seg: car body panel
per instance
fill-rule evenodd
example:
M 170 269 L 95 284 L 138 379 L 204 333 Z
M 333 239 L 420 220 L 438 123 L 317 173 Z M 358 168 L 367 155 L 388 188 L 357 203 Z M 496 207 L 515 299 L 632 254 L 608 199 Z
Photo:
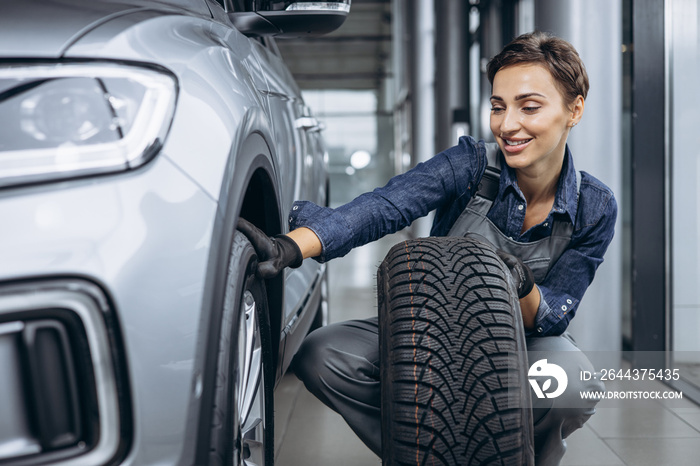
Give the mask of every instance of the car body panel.
M 102 28 L 112 29 L 106 24 L 86 35 L 63 55 L 69 59 L 103 59 L 153 63 L 166 67 L 177 76 L 180 90 L 176 115 L 171 128 L 168 143 L 177 148 L 165 154 L 187 173 L 214 199 L 218 199 L 222 186 L 222 174 L 231 150 L 231 141 L 244 135 L 235 134 L 244 116 L 251 108 L 260 107 L 268 115 L 267 86 L 249 39 L 234 30 L 227 30 L 218 24 L 185 16 L 173 15 L 153 17 L 149 14 L 134 14 L 115 21 L 133 24 L 105 42 L 96 39 L 107 37 L 101 32 Z M 242 86 L 230 90 L 231 76 Z
M 287 189 L 281 196 L 287 204 L 282 207 L 287 212 L 293 201 L 302 195 L 302 189 L 315 189 L 317 178 L 324 176 L 319 172 L 302 175 L 303 170 L 317 165 L 323 167 L 323 160 L 305 160 L 301 152 L 319 143 L 308 144 L 303 130 L 290 131 L 296 124 L 289 118 L 307 116 L 300 92 L 288 70 L 280 58 L 268 52 L 258 41 L 252 40 L 224 25 L 209 21 L 197 23 L 186 17 L 156 15 L 143 11 L 116 19 L 95 29 L 81 38 L 63 56 L 67 58 L 86 59 L 102 58 L 141 61 L 147 58 L 149 62 L 163 65 L 175 73 L 185 89 L 194 88 L 202 83 L 213 83 L 218 80 L 223 84 L 230 75 L 247 84 L 245 92 L 235 88 L 231 93 L 220 94 L 221 105 L 215 108 L 194 108 L 203 102 L 199 95 L 181 95 L 179 105 L 191 106 L 187 114 L 198 112 L 207 118 L 197 130 L 206 131 L 208 138 L 230 138 L 232 130 L 239 127 L 242 117 L 251 107 L 258 106 L 278 119 L 270 121 L 278 147 L 288 148 L 284 155 L 272 154 L 279 162 L 277 178 L 281 185 L 295 187 Z M 199 160 L 184 151 L 183 156 L 174 161 L 189 173 L 214 197 L 218 196 L 221 181 L 216 170 L 203 169 Z M 226 156 L 199 149 L 202 153 L 207 154 L 207 163 L 217 163 Z M 112 35 L 114 29 L 124 29 L 122 34 Z M 316 132 L 312 138 L 315 142 L 319 138 Z M 289 183 L 289 175 L 294 177 L 294 183 Z M 207 89 L 197 89 L 206 94 Z M 316 153 L 323 153 L 320 147 Z M 317 192 L 309 191 L 316 197 Z
M 226 161 L 231 154 L 225 142 L 246 136 L 235 133 L 246 113 L 257 106 L 277 118 L 271 121 L 273 147 L 288 149 L 282 154 L 272 153 L 277 183 L 284 188 L 281 197 L 282 212 L 288 212 L 294 200 L 301 196 L 301 186 L 315 186 L 316 180 L 308 177 L 302 178 L 302 145 L 303 131 L 294 129 L 294 118 L 302 116 L 300 92 L 280 59 L 266 52 L 259 42 L 252 41 L 236 31 L 214 22 L 171 15 L 144 19 L 105 42 L 98 42 L 95 37 L 108 37 L 99 30 L 111 26 L 106 24 L 86 35 L 64 54 L 66 58 L 105 58 L 129 61 L 144 60 L 168 67 L 177 77 L 181 84 L 177 111 L 168 142 L 178 150 L 164 152 L 215 199 L 219 196 Z M 285 322 L 293 318 L 318 273 L 319 265 L 309 261 L 301 268 L 287 273 L 288 289 L 293 292 L 285 302 Z M 226 88 L 226 78 L 234 75 L 238 81 L 247 85 L 225 93 L 219 91 Z M 145 17 L 140 13 L 132 15 L 134 21 Z M 123 17 L 116 22 L 127 22 L 131 18 Z M 211 92 L 218 94 L 212 99 Z M 196 113 L 200 118 L 191 118 Z
M 0 57 L 35 58 L 58 58 L 77 39 L 100 24 L 126 14 L 149 8 L 157 12 L 185 10 L 190 14 L 210 16 L 210 12 L 205 2 L 201 1 L 176 0 L 165 2 L 152 1 L 142 2 L 135 0 L 119 0 L 86 2 L 78 0 L 24 0 L 20 1 L 3 1 L 0 7 Z M 41 30 L 41 34 L 36 33 L 38 26 Z
M 199 308 L 202 298 L 209 241 L 216 204 L 165 158 L 160 158 L 146 169 L 137 173 L 78 183 L 68 189 L 33 189 L 0 199 L 0 215 L 13 219 L 13 227 L 4 231 L 0 245 L 0 281 L 46 277 L 81 276 L 107 286 L 120 319 L 132 390 L 134 424 L 137 428 L 134 437 L 137 464 L 146 464 L 167 458 L 175 462 L 178 451 L 158 450 L 158 445 L 174 445 L 183 441 L 199 318 L 192 310 Z M 192 220 L 174 230 L 169 226 L 184 213 Z M 145 449 L 139 448 L 141 442 L 149 446 Z

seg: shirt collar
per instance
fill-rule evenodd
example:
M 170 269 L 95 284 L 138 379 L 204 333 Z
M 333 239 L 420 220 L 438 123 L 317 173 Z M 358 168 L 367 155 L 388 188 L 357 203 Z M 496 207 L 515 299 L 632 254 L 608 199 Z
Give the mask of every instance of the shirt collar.
M 573 224 L 576 217 L 578 202 L 578 193 L 580 188 L 577 185 L 577 178 L 572 155 L 567 144 L 565 150 L 565 155 L 552 210 L 553 213 L 562 214 L 567 214 Z M 504 155 L 500 153 L 502 170 L 501 174 L 499 190 L 499 196 L 502 200 L 508 192 L 514 192 L 521 200 L 525 200 L 524 196 L 517 184 L 517 178 L 514 169 L 508 166 L 505 162 Z

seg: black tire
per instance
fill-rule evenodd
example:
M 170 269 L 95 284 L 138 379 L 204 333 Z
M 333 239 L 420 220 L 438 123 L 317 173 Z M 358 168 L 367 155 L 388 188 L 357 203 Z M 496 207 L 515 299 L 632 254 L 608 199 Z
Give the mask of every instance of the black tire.
M 382 457 L 384 465 L 506 465 L 521 466 L 534 464 L 532 415 L 527 377 L 527 359 L 522 316 L 512 280 L 504 265 L 490 246 L 469 238 L 448 237 L 412 240 L 393 246 L 380 267 L 378 275 L 382 426 Z
M 252 245 L 242 233 L 236 231 L 230 254 L 221 330 L 211 432 L 210 465 L 272 466 L 274 453 L 273 398 L 274 375 L 272 365 L 272 356 L 268 307 L 264 282 L 254 277 L 258 261 Z

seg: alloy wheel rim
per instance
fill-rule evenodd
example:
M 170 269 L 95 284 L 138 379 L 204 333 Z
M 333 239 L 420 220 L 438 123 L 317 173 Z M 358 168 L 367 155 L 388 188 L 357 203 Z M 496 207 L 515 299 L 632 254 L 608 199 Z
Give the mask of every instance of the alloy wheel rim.
M 264 433 L 265 429 L 264 384 L 260 328 L 256 308 L 256 302 L 252 292 L 246 289 L 242 301 L 242 311 L 240 315 L 237 354 L 238 360 L 234 395 L 237 408 L 237 427 L 234 432 L 236 451 L 235 460 L 237 465 L 252 466 L 264 466 L 265 462 Z

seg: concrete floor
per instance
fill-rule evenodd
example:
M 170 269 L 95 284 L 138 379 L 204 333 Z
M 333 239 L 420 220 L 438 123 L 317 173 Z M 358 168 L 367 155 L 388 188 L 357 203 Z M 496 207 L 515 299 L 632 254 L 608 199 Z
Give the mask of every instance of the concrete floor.
M 561 466 L 623 466 L 700 465 L 700 407 L 688 400 L 661 402 L 647 400 L 613 404 L 605 400 L 598 404 L 597 412 L 582 429 L 577 431 L 567 440 L 568 449 Z M 381 461 L 359 441 L 340 416 L 328 409 L 306 390 L 294 375 L 288 374 L 277 389 L 275 398 L 276 414 L 275 436 L 276 442 L 276 464 L 280 466 L 369 466 L 380 465 Z M 376 315 L 375 278 L 376 270 L 389 248 L 404 238 L 398 234 L 353 251 L 345 258 L 329 263 L 331 322 Z M 643 389 L 656 390 L 668 390 L 665 386 L 656 382 L 648 382 Z

